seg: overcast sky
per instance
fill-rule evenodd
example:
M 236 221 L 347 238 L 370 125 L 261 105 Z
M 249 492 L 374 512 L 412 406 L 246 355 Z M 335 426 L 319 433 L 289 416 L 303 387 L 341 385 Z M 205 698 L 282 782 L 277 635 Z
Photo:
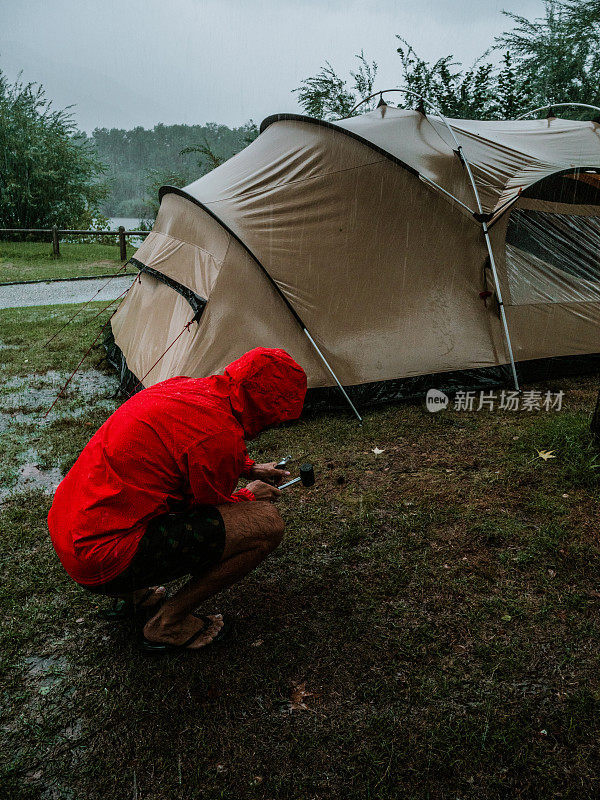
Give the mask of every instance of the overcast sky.
M 529 17 L 540 16 L 543 0 L 326 0 L 99 0 L 0 0 L 0 67 L 12 81 L 21 70 L 25 80 L 41 82 L 58 107 L 74 104 L 74 115 L 80 127 L 89 132 L 96 127 L 151 127 L 157 123 L 202 123 L 213 121 L 234 126 L 251 118 L 257 121 L 272 113 L 299 110 L 293 90 L 306 77 L 315 74 L 327 59 L 344 76 L 353 66 L 353 55 L 363 48 L 367 57 L 380 65 L 377 87 L 398 86 L 401 80 L 396 33 L 408 39 L 420 55 L 430 60 L 452 53 L 467 66 L 493 43 L 493 38 L 508 26 L 501 10 L 514 10 Z

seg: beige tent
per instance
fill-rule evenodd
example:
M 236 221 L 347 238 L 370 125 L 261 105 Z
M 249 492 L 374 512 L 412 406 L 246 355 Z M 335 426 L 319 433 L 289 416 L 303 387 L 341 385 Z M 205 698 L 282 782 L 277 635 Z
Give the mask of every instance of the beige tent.
M 146 386 L 175 375 L 203 376 L 216 372 L 254 346 L 283 347 L 307 370 L 309 387 L 382 385 L 416 376 L 437 375 L 431 385 L 442 385 L 444 375 L 494 368 L 515 361 L 520 372 L 526 361 L 600 353 L 600 124 L 555 118 L 513 121 L 452 120 L 382 104 L 374 111 L 331 124 L 291 113 L 265 119 L 259 137 L 243 151 L 184 189 L 163 186 L 156 224 L 133 258 L 141 272 L 112 320 L 114 339 L 132 373 Z

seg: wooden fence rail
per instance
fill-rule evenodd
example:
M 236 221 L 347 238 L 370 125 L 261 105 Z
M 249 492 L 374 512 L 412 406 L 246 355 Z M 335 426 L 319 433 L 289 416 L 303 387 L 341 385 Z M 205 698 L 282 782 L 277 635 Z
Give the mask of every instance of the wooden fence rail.
M 61 236 L 113 236 L 117 237 L 119 246 L 120 258 L 123 262 L 127 260 L 126 249 L 126 236 L 146 237 L 151 231 L 126 231 L 123 226 L 119 226 L 118 230 L 80 230 L 58 229 L 56 225 L 49 229 L 30 229 L 0 228 L 0 235 L 17 233 L 28 234 L 52 234 L 53 254 L 56 258 L 60 257 L 60 240 Z

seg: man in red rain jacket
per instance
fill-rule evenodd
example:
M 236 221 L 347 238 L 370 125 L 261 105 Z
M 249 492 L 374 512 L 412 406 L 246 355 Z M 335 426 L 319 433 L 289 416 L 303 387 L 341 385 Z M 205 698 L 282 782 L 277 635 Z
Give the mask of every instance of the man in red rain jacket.
M 180 647 L 196 650 L 224 634 L 222 616 L 199 616 L 193 611 L 206 599 L 236 582 L 258 565 L 282 540 L 284 523 L 272 503 L 280 493 L 273 483 L 280 483 L 288 473 L 270 464 L 257 464 L 249 458 L 244 440 L 252 438 L 265 428 L 300 416 L 306 391 L 306 377 L 301 367 L 282 349 L 255 348 L 228 366 L 223 374 L 201 379 L 178 377 L 157 384 L 134 395 L 115 412 L 94 435 L 56 491 L 48 522 L 53 545 L 66 571 L 78 583 L 93 592 L 124 599 L 130 609 L 144 605 L 156 611 L 144 627 L 143 648 L 159 652 Z M 185 576 L 193 576 L 174 596 L 165 600 L 166 589 L 154 585 Z M 246 488 L 234 491 L 240 477 L 254 479 Z

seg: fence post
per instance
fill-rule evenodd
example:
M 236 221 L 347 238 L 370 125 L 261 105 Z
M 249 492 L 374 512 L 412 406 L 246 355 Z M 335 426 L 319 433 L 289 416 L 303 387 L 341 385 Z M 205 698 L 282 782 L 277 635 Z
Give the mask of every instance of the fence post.
M 60 257 L 59 242 L 58 229 L 56 225 L 53 225 L 52 230 L 53 257 L 57 258 Z
M 123 226 L 119 226 L 118 231 L 119 244 L 120 254 L 120 260 L 124 262 L 127 260 L 126 241 L 124 233 L 125 229 Z

